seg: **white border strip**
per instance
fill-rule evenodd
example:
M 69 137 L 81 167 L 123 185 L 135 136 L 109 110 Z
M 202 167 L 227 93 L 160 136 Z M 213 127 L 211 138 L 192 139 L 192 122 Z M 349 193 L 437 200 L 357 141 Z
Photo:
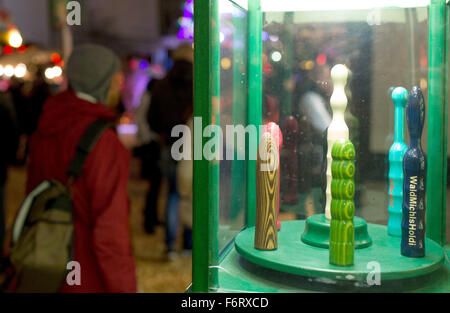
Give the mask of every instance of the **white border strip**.
M 263 12 L 284 12 L 307 11 L 318 11 L 351 10 L 364 10 L 376 8 L 389 8 L 396 7 L 401 8 L 424 7 L 429 6 L 431 0 L 338 0 L 265 0 L 261 0 L 261 7 Z

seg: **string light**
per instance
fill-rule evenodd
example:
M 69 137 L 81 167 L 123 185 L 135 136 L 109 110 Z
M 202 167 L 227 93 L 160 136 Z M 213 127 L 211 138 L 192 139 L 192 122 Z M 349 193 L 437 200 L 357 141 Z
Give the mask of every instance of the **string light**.
M 11 46 L 7 45 L 5 46 L 4 46 L 3 50 L 4 54 L 8 55 L 13 53 L 14 51 L 14 50 Z
M 9 31 L 8 38 L 9 45 L 14 48 L 18 48 L 22 45 L 23 41 L 22 37 L 18 30 L 17 29 L 13 29 Z
M 14 75 L 15 71 L 14 67 L 10 65 L 7 65 L 4 70 L 4 72 L 5 76 L 10 77 L 12 77 Z
M 25 76 L 27 72 L 27 68 L 25 64 L 21 63 L 15 67 L 14 74 L 17 78 L 23 78 Z
M 53 66 L 55 67 L 50 67 L 46 69 L 44 74 L 47 79 L 51 80 L 58 77 L 62 75 L 62 68 L 58 66 Z

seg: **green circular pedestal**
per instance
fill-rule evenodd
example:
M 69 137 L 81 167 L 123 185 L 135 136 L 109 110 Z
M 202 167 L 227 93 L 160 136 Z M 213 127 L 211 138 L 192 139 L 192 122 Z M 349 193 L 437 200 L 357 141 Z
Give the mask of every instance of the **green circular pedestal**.
M 326 219 L 325 214 L 316 214 L 306 219 L 305 229 L 301 236 L 301 240 L 305 243 L 313 246 L 329 249 L 330 221 Z M 369 235 L 367 228 L 367 224 L 364 219 L 356 216 L 353 218 L 354 224 L 355 234 L 354 241 L 355 249 L 360 249 L 368 247 L 372 244 L 372 240 Z
M 387 236 L 387 227 L 382 225 L 368 224 L 368 229 L 373 241 L 372 245 L 364 249 L 355 250 L 354 265 L 347 267 L 340 267 L 329 264 L 329 250 L 306 244 L 300 240 L 300 235 L 305 229 L 305 220 L 283 222 L 281 230 L 278 234 L 278 248 L 273 251 L 261 251 L 254 248 L 254 227 L 248 228 L 239 233 L 235 239 L 235 247 L 237 252 L 247 260 L 264 267 L 280 271 L 303 276 L 353 281 L 366 281 L 368 274 L 379 268 L 382 281 L 410 278 L 428 274 L 440 268 L 444 262 L 444 252 L 442 247 L 430 239 L 425 239 L 426 255 L 422 258 L 410 258 L 400 255 L 400 238 Z

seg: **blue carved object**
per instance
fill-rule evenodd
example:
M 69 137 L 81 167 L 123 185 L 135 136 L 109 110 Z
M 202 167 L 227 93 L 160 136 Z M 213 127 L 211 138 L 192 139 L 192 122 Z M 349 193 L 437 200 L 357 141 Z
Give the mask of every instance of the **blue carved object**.
M 389 214 L 388 227 L 388 234 L 392 236 L 401 237 L 402 208 L 403 196 L 403 160 L 407 147 L 404 140 L 405 124 L 405 106 L 408 99 L 408 93 L 406 89 L 402 87 L 396 87 L 392 93 L 392 99 L 395 109 L 395 139 L 389 151 L 389 177 L 388 200 L 388 210 Z
M 421 89 L 416 86 L 411 90 L 406 107 L 406 115 L 410 137 L 410 145 L 405 154 L 403 164 L 404 182 L 403 187 L 402 224 L 401 255 L 409 257 L 423 257 L 425 254 L 425 186 L 426 161 L 421 146 L 421 139 L 425 116 L 425 104 Z

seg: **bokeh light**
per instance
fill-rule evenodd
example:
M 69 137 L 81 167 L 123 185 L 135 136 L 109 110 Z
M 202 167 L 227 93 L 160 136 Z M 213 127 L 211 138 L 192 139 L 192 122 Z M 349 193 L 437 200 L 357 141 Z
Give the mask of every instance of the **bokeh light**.
M 272 61 L 277 62 L 281 61 L 282 57 L 282 54 L 278 51 L 274 51 L 271 55 L 271 57 Z
M 279 39 L 280 38 L 276 35 L 270 35 L 269 38 L 272 42 L 277 42 Z
M 316 63 L 319 65 L 323 65 L 326 64 L 327 60 L 327 58 L 326 54 L 319 54 L 316 59 Z
M 56 64 L 57 62 L 58 64 L 61 60 L 61 58 L 59 54 L 57 53 L 52 53 L 50 57 L 51 61 Z
M 54 78 L 53 70 L 52 68 L 48 68 L 44 71 L 46 72 L 44 73 L 46 78 L 50 80 Z
M 427 89 L 428 85 L 427 80 L 428 79 L 422 78 L 420 80 L 420 88 L 423 90 Z
M 62 68 L 58 66 L 54 66 L 56 67 L 53 67 L 53 71 L 54 77 L 58 77 L 62 75 Z
M 4 70 L 4 72 L 5 76 L 10 77 L 12 77 L 14 75 L 15 71 L 14 67 L 11 65 L 7 65 Z
M 4 46 L 3 50 L 4 54 L 8 55 L 13 53 L 14 51 L 14 50 L 11 46 L 7 45 L 5 46 Z
M 18 30 L 17 29 L 13 29 L 9 31 L 8 38 L 9 45 L 15 48 L 19 48 L 22 45 L 23 41 L 22 37 Z
M 221 59 L 221 66 L 224 70 L 228 70 L 231 66 L 231 62 L 229 58 L 224 57 L 224 58 Z
M 45 70 L 45 77 L 50 80 L 54 79 L 61 76 L 63 72 L 61 67 L 57 66 L 53 66 L 55 67 L 50 67 Z
M 24 78 L 27 72 L 27 68 L 25 64 L 21 63 L 15 67 L 14 75 L 18 78 Z
M 21 45 L 18 49 L 17 47 L 17 51 L 20 53 L 24 53 L 26 51 L 27 47 L 25 45 Z
M 141 61 L 139 64 L 139 66 L 140 70 L 144 71 L 148 69 L 149 65 L 148 62 L 145 61 Z
M 307 61 L 302 61 L 300 64 L 300 68 L 303 70 L 311 70 L 313 69 L 315 65 L 314 61 L 310 60 L 305 60 Z

